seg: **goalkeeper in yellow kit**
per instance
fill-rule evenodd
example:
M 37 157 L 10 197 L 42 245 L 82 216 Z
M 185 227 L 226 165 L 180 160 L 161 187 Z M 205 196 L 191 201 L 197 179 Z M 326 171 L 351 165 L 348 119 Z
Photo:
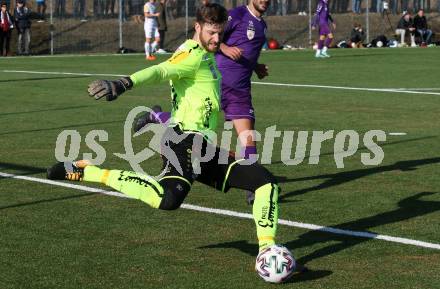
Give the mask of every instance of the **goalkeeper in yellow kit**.
M 169 166 L 164 176 L 157 180 L 147 175 L 129 171 L 101 169 L 85 160 L 68 163 L 59 163 L 48 169 L 48 179 L 62 179 L 103 183 L 129 196 L 140 200 L 155 208 L 165 210 L 174 210 L 180 207 L 195 180 L 225 192 L 232 187 L 255 192 L 255 200 L 253 206 L 253 214 L 256 225 L 260 250 L 275 243 L 278 218 L 278 200 L 279 188 L 272 174 L 258 163 L 243 165 L 244 159 L 235 159 L 234 155 L 209 143 L 210 133 L 215 131 L 219 112 L 221 75 L 217 68 L 214 56 L 219 47 L 224 26 L 228 16 L 225 8 L 217 4 L 208 4 L 199 8 L 196 14 L 195 32 L 194 37 L 183 43 L 169 60 L 114 81 L 96 80 L 89 85 L 89 94 L 96 99 L 105 98 L 109 101 L 114 100 L 125 91 L 143 84 L 151 84 L 170 79 L 172 99 L 172 116 L 168 129 L 181 139 L 177 142 L 166 143 L 177 156 L 179 167 L 167 161 L 167 155 L 163 156 L 165 166 Z M 201 140 L 200 145 L 203 153 L 212 149 L 215 153 L 211 160 L 200 163 L 200 168 L 196 170 L 192 163 L 193 146 L 197 138 Z M 224 161 L 219 160 L 224 156 Z

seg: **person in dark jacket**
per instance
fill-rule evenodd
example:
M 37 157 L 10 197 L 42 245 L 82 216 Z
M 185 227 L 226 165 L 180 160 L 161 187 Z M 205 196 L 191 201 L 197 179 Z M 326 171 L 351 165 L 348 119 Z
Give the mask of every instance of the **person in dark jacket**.
M 11 36 L 11 32 L 14 26 L 13 23 L 13 19 L 11 15 L 9 13 L 8 8 L 6 2 L 1 2 L 0 21 L 0 56 L 6 56 L 9 54 L 10 40 Z
M 416 47 L 415 40 L 415 28 L 411 16 L 407 11 L 401 18 L 399 21 L 398 26 L 397 24 L 396 34 L 401 36 L 401 45 L 406 45 L 405 42 L 405 36 L 406 32 L 410 32 L 411 42 L 411 47 Z
M 362 28 L 361 24 L 357 23 L 355 23 L 350 36 L 351 46 L 354 48 L 364 48 L 363 43 L 365 39 L 365 33 Z
M 432 30 L 428 29 L 427 21 L 425 16 L 424 15 L 424 10 L 420 8 L 417 14 L 414 19 L 414 26 L 418 34 L 420 35 L 421 39 L 421 46 L 424 47 L 428 44 L 428 46 L 431 42 L 432 32 Z
M 158 48 L 157 53 L 163 53 L 167 52 L 164 49 L 165 34 L 167 30 L 166 13 L 166 0 L 160 0 L 160 3 L 159 3 L 157 12 L 159 13 L 158 22 L 158 29 L 160 37 L 159 46 Z
M 31 26 L 31 19 L 30 21 L 31 11 L 25 5 L 24 0 L 17 0 L 16 7 L 14 11 L 14 15 L 17 31 L 18 33 L 17 54 L 22 55 L 29 55 L 29 49 L 31 36 L 30 32 Z

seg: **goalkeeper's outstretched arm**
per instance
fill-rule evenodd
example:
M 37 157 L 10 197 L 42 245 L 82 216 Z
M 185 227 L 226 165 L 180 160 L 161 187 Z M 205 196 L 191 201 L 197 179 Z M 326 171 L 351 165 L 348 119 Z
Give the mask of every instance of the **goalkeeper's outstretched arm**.
M 150 84 L 159 83 L 166 80 L 174 80 L 186 77 L 193 77 L 200 63 L 200 57 L 192 57 L 189 52 L 186 58 L 181 61 L 174 61 L 175 55 L 169 60 L 142 70 L 135 73 L 129 76 L 114 80 L 96 80 L 89 84 L 88 89 L 89 95 L 97 100 L 105 97 L 106 101 L 112 101 L 114 100 L 123 93 L 141 84 Z

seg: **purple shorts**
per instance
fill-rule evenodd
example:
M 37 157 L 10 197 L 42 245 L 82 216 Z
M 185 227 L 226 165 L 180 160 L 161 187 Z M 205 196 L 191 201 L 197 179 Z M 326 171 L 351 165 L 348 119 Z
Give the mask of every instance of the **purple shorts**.
M 319 35 L 327 35 L 332 33 L 328 24 L 326 23 L 320 23 L 319 26 Z
M 254 120 L 255 118 L 254 110 L 251 99 L 250 88 L 241 90 L 222 85 L 222 101 L 221 99 L 222 110 L 224 111 L 225 119 L 228 121 L 236 119 L 249 119 Z

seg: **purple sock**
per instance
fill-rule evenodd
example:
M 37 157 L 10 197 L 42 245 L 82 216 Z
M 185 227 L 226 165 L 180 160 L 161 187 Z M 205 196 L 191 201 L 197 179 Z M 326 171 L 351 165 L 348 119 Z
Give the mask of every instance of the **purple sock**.
M 326 38 L 325 41 L 325 46 L 328 47 L 329 47 L 332 41 L 332 38 Z
M 163 123 L 169 122 L 168 121 L 171 117 L 171 112 L 157 112 L 157 114 L 156 112 L 154 116 L 156 120 L 157 121 Z
M 245 146 L 247 147 L 242 147 L 242 154 L 243 158 L 248 159 L 249 159 L 249 156 L 252 155 L 257 154 L 257 151 L 256 146 Z
M 322 49 L 324 45 L 324 40 L 319 39 L 318 44 L 318 49 Z

